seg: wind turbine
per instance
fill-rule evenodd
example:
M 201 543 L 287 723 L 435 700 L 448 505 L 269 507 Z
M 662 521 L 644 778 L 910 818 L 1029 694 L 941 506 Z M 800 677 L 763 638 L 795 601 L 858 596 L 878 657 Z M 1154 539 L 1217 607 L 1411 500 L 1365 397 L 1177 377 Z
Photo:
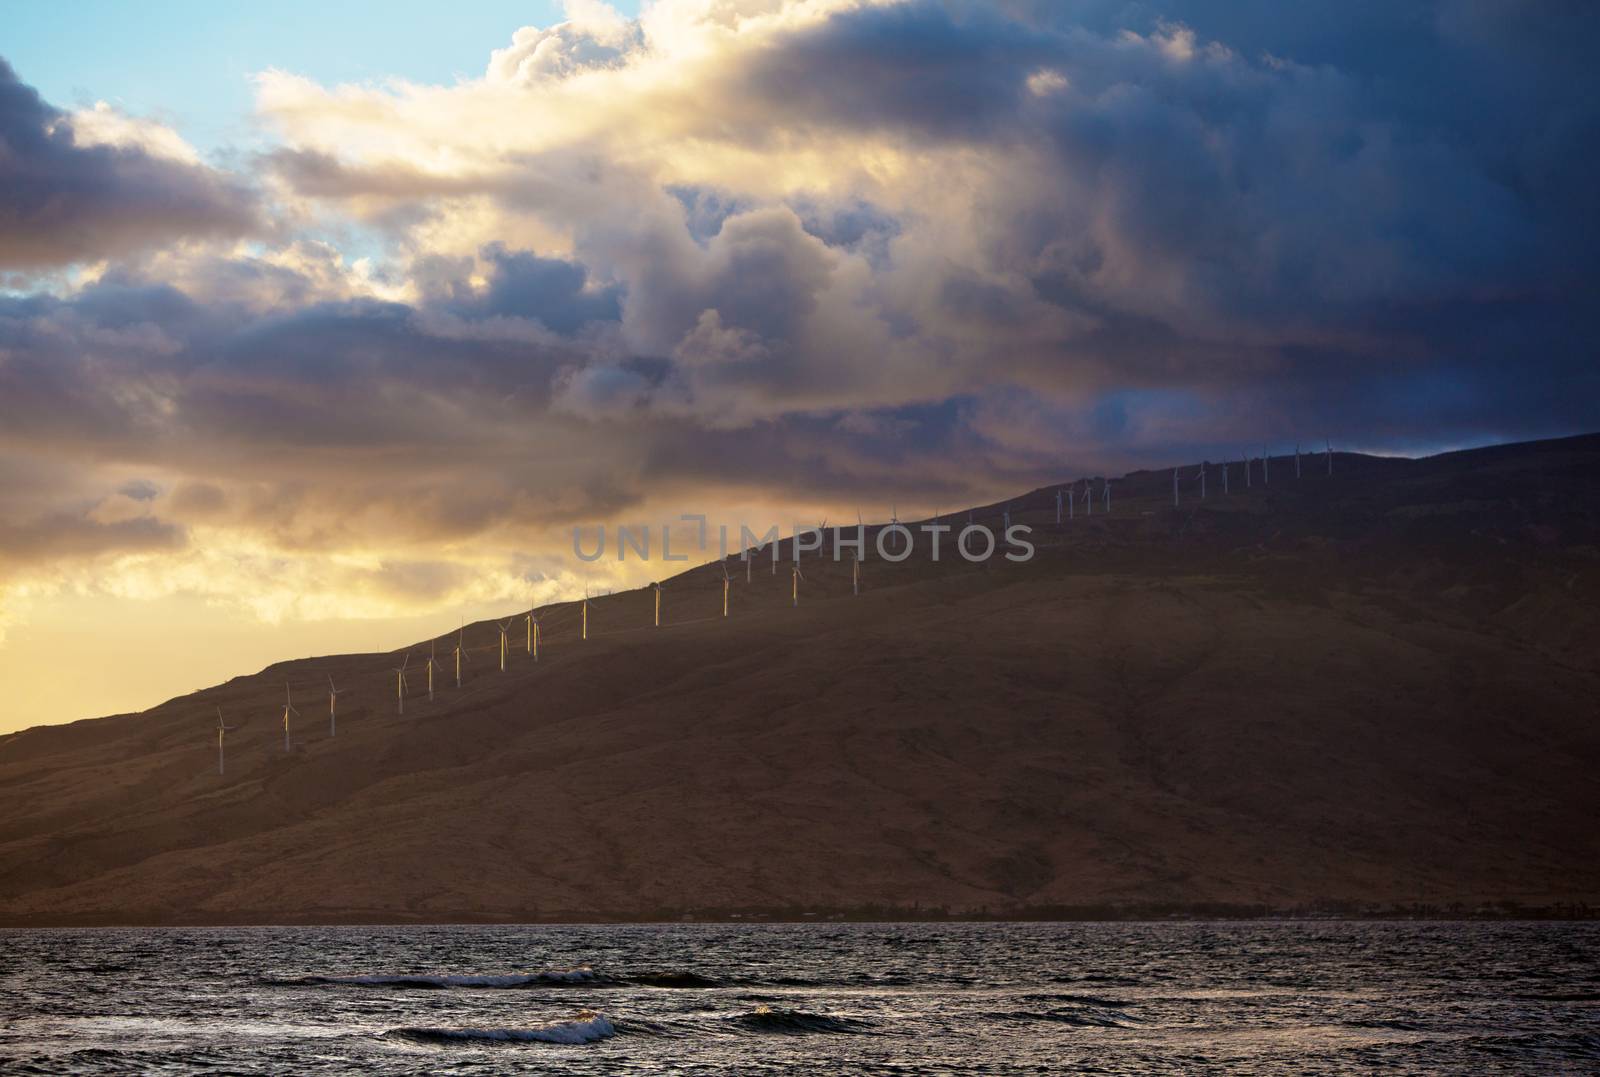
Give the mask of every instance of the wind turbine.
M 505 673 L 507 666 L 508 640 L 508 631 L 515 619 L 512 618 L 498 624 L 500 635 L 500 671 Z
M 527 626 L 527 653 L 531 655 L 536 662 L 538 658 L 539 619 L 534 610 L 530 609 L 529 613 L 524 616 Z
M 1062 524 L 1063 510 L 1063 497 L 1061 489 L 1058 488 L 1055 495 L 1056 519 L 1056 525 Z
M 1200 500 L 1206 500 L 1206 465 L 1203 460 L 1198 472 L 1200 487 Z
M 852 549 L 852 592 L 853 596 L 859 596 L 859 571 L 861 558 L 858 551 Z
M 434 701 L 434 669 L 439 668 L 435 655 L 435 644 L 430 641 L 430 654 L 427 663 L 427 686 L 428 698 L 430 703 Z
M 652 582 L 651 587 L 654 593 L 654 627 L 659 628 L 660 624 L 661 602 L 661 586 L 658 581 Z
M 1225 495 L 1229 493 L 1229 487 L 1228 464 L 1225 458 L 1221 463 L 1222 474 L 1224 483 L 1224 491 Z
M 1179 484 L 1179 469 L 1175 467 L 1172 474 L 1173 484 L 1173 500 L 1175 509 L 1180 505 Z
M 586 585 L 585 594 L 581 609 L 581 639 L 586 641 L 587 637 L 587 618 L 589 603 L 589 597 L 588 588 Z
M 330 736 L 336 736 L 336 699 L 339 692 L 335 687 L 329 675 L 328 679 L 329 687 L 329 706 L 330 728 Z
M 291 748 L 290 733 L 290 717 L 291 713 L 298 716 L 299 712 L 292 704 L 292 694 L 288 683 L 286 681 L 286 701 L 283 716 L 284 742 L 284 752 L 289 752 Z
M 804 578 L 797 562 L 792 568 L 792 606 L 798 607 L 798 583 Z
M 1252 487 L 1252 465 L 1247 455 L 1242 454 L 1241 461 L 1244 467 L 1246 477 L 1247 489 Z
M 1111 490 L 1109 478 L 1103 479 L 1103 505 L 1104 511 L 1107 515 L 1111 510 Z
M 392 668 L 397 675 L 397 713 L 403 715 L 403 706 L 405 694 L 405 671 L 409 662 L 409 653 L 407 653 L 401 667 Z
M 1092 517 L 1093 506 L 1093 502 L 1091 480 L 1086 479 L 1083 494 L 1083 498 L 1086 510 L 1086 515 Z
M 219 776 L 225 774 L 225 761 L 224 736 L 226 732 L 235 730 L 238 726 L 230 726 L 225 724 L 221 715 L 220 706 L 217 710 L 218 725 L 217 730 L 218 770 Z
M 729 593 L 731 582 L 731 578 L 727 570 L 727 566 L 724 560 L 721 565 L 723 575 L 722 596 L 722 617 L 727 618 L 729 614 Z
M 1069 521 L 1075 519 L 1075 507 L 1077 499 L 1075 487 L 1069 486 L 1067 489 L 1066 497 Z
M 458 632 L 458 644 L 454 650 L 455 662 L 455 673 L 456 685 L 459 689 L 462 684 L 462 664 L 463 658 L 470 660 L 466 655 L 464 645 L 464 621 Z

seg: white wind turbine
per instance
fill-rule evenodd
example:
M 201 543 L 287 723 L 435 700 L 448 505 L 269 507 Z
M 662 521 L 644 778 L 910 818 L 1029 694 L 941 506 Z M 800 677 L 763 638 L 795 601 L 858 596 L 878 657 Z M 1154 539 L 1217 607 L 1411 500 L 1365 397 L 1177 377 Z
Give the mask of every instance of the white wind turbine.
M 721 564 L 723 577 L 722 586 L 722 616 L 726 619 L 729 615 L 729 594 L 731 582 L 731 578 L 728 572 L 726 563 L 724 560 Z
M 1075 486 L 1068 486 L 1066 492 L 1066 498 L 1069 521 L 1075 519 L 1075 507 L 1077 499 Z
M 290 714 L 298 716 L 299 712 L 292 704 L 292 694 L 288 683 L 286 681 L 286 701 L 283 714 L 284 744 L 285 753 L 291 750 L 290 732 Z
M 403 661 L 402 666 L 393 668 L 397 676 L 397 713 L 403 715 L 403 707 L 405 695 L 405 672 L 409 662 L 409 653 L 407 653 Z
M 654 605 L 654 616 L 653 627 L 660 628 L 661 602 L 661 584 L 658 582 L 652 582 L 651 587 L 653 591 Z
M 1220 463 L 1224 485 L 1224 491 L 1225 495 L 1229 493 L 1229 487 L 1228 464 L 1225 459 Z
M 586 585 L 585 594 L 581 608 L 581 639 L 586 641 L 587 637 L 587 625 L 589 601 L 589 595 L 588 588 Z
M 792 606 L 798 607 L 798 583 L 804 578 L 797 563 L 792 566 Z
M 1206 500 L 1206 463 L 1203 461 L 1199 468 L 1198 474 L 1200 489 L 1200 500 Z
M 1108 515 L 1111 510 L 1111 488 L 1109 478 L 1103 479 L 1103 510 Z
M 330 728 L 330 737 L 336 736 L 336 699 L 340 691 L 336 689 L 330 675 L 328 678 L 329 688 L 329 706 Z
M 460 688 L 462 684 L 462 663 L 464 658 L 470 662 L 470 658 L 466 654 L 464 646 L 464 621 L 458 632 L 458 642 L 454 650 L 456 687 Z
M 426 665 L 427 675 L 427 687 L 428 699 L 430 703 L 434 701 L 434 672 L 436 668 L 441 668 L 436 661 L 436 644 L 430 641 L 430 654 Z
M 538 660 L 539 627 L 540 621 L 535 611 L 531 609 L 524 617 L 527 628 L 527 639 L 526 643 L 527 653 L 531 655 L 534 661 Z
M 1090 479 L 1085 479 L 1085 484 L 1083 492 L 1083 498 L 1086 511 L 1086 516 L 1092 516 L 1093 506 L 1092 487 Z
M 852 592 L 853 596 L 859 596 L 859 591 L 860 566 L 861 560 L 859 551 L 852 549 Z
M 498 624 L 500 636 L 500 671 L 505 673 L 507 666 L 508 640 L 508 630 L 515 620 L 512 618 Z
M 1056 524 L 1059 525 L 1063 522 L 1063 497 L 1062 490 L 1058 488 L 1055 494 Z
M 1264 445 L 1263 450 L 1263 477 L 1264 485 L 1270 485 L 1270 457 L 1268 448 Z
M 217 735 L 218 769 L 219 776 L 225 774 L 225 760 L 224 737 L 225 733 L 235 730 L 238 726 L 230 726 L 225 724 L 219 706 L 217 712 Z

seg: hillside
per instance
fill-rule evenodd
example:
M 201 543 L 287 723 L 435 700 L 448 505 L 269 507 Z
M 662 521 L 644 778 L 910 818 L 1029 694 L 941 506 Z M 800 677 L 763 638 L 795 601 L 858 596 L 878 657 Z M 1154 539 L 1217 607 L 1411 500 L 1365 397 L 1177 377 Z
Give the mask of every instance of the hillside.
M 1113 511 L 1056 526 L 1053 486 L 1014 501 L 1014 520 L 1034 525 L 1038 555 L 1028 564 L 866 560 L 862 595 L 850 596 L 850 565 L 806 556 L 800 608 L 790 608 L 788 568 L 734 574 L 730 618 L 720 618 L 721 568 L 701 565 L 663 584 L 665 626 L 652 629 L 648 590 L 603 597 L 591 604 L 589 641 L 579 641 L 575 605 L 544 609 L 540 661 L 525 655 L 519 621 L 507 673 L 497 671 L 498 632 L 489 621 L 465 628 L 472 658 L 461 690 L 442 672 L 431 704 L 415 675 L 403 717 L 394 712 L 394 654 L 341 655 L 287 662 L 146 711 L 0 737 L 0 920 L 7 923 L 531 919 L 927 906 L 994 913 L 1030 907 L 1516 901 L 1532 905 L 1600 898 L 1600 435 L 1403 460 L 1335 454 L 1332 478 L 1316 456 L 1296 482 L 1291 461 L 1274 459 L 1271 482 L 1223 494 L 1215 471 L 1202 503 L 1186 465 L 1182 507 L 1172 508 L 1170 472 L 1140 472 L 1113 481 Z M 284 754 L 279 714 L 286 680 L 301 712 L 294 751 Z M 233 721 L 226 776 L 216 774 L 215 708 Z M 338 737 L 327 735 L 326 679 L 340 684 Z

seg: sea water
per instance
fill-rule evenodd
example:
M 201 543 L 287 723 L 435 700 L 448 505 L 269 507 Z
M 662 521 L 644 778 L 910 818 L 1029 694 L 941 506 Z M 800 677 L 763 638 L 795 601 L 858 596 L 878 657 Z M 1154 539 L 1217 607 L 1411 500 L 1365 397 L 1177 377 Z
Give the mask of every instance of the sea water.
M 616 925 L 27 930 L 0 931 L 0 1071 L 22 1073 L 501 1073 L 513 1071 L 583 1074 L 1020 1074 L 1082 1069 L 1098 1072 L 1600 1072 L 1600 924 L 1586 923 L 1420 922 L 1165 922 L 1161 923 Z

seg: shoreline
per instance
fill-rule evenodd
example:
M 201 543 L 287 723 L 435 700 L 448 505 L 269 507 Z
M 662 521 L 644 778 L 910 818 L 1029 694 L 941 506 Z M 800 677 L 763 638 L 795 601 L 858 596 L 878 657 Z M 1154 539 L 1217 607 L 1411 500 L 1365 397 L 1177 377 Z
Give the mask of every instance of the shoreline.
M 1562 922 L 1579 923 L 1600 921 L 1600 906 L 1580 902 L 1456 912 L 1435 906 L 1393 907 L 1371 912 L 1330 911 L 1310 908 L 1260 910 L 1205 906 L 1163 911 L 1146 907 L 1121 911 L 1093 907 L 1056 911 L 1013 910 L 994 914 L 933 914 L 911 910 L 839 910 L 808 912 L 697 912 L 635 916 L 591 912 L 571 915 L 456 915 L 403 917 L 392 912 L 319 916 L 218 915 L 213 917 L 91 916 L 49 918 L 0 916 L 0 930 L 352 927 L 484 927 L 725 925 L 881 924 L 886 925 L 954 924 L 1185 923 L 1365 923 L 1369 922 L 1500 923 Z

